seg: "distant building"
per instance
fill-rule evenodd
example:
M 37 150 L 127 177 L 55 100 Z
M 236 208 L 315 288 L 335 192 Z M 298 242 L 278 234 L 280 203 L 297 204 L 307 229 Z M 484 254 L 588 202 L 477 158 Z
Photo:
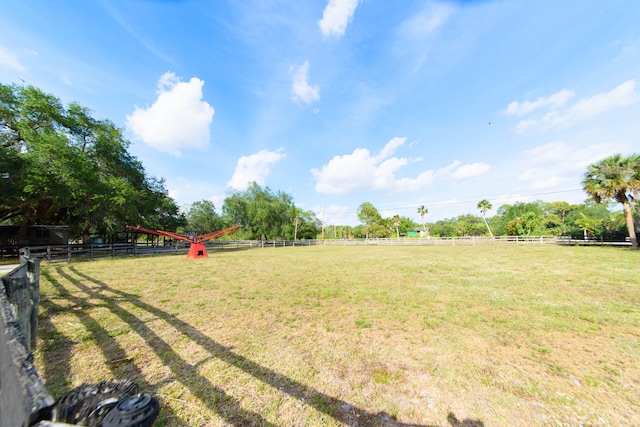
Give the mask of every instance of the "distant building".
M 64 244 L 68 244 L 69 236 L 69 227 L 64 225 L 36 225 L 28 226 L 25 238 L 19 241 L 20 226 L 14 225 L 8 225 L 6 226 L 0 226 L 0 246 L 40 246 Z

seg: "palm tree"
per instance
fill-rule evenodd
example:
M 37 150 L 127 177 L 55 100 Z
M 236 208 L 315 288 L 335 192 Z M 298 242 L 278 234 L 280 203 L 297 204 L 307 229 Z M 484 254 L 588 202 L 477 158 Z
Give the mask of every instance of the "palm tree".
M 425 225 L 424 220 L 424 216 L 428 213 L 428 209 L 423 205 L 421 205 L 417 210 L 417 214 L 418 212 L 421 216 L 423 224 L 423 232 L 426 233 Z
M 623 210 L 631 244 L 634 249 L 638 248 L 631 204 L 634 195 L 640 194 L 640 155 L 636 154 L 624 157 L 620 154 L 615 154 L 588 166 L 582 182 L 584 191 L 592 197 L 596 203 L 607 202 L 614 200 L 622 204 Z
M 393 224 L 396 230 L 396 232 L 398 240 L 400 239 L 399 232 L 399 227 L 401 224 L 401 220 L 399 216 L 397 215 L 396 214 L 393 218 Z
M 492 239 L 494 238 L 492 231 L 486 219 L 486 213 L 490 210 L 492 209 L 492 205 L 488 200 L 484 199 L 478 203 L 477 207 L 481 212 L 483 216 L 483 219 Z

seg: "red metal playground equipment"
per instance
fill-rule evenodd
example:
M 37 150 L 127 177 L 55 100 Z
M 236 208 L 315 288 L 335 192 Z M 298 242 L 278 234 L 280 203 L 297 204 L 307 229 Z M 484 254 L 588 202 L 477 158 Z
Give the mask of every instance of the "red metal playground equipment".
M 152 230 L 134 226 L 127 226 L 128 229 L 136 230 L 145 233 L 168 237 L 186 242 L 191 243 L 189 250 L 187 254 L 187 258 L 205 258 L 209 256 L 203 243 L 207 241 L 224 235 L 233 232 L 241 226 L 239 224 L 227 228 L 206 234 L 197 236 L 192 236 L 160 230 Z

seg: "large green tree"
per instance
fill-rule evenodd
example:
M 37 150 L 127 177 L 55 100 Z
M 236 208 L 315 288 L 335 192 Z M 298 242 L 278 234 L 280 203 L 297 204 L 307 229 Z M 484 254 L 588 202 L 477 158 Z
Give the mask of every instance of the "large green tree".
M 297 238 L 315 238 L 320 227 L 319 222 L 313 213 L 308 211 L 301 211 L 295 207 L 291 196 L 283 192 L 273 192 L 267 187 L 263 188 L 254 181 L 245 191 L 234 191 L 227 195 L 222 208 L 223 217 L 227 225 L 242 224 L 241 236 L 246 239 L 292 239 L 296 233 L 296 215 L 297 217 Z
M 202 200 L 192 203 L 186 213 L 187 227 L 188 231 L 193 232 L 200 235 L 212 232 L 221 229 L 223 224 L 220 216 L 216 213 L 214 203 L 209 200 Z
M 21 238 L 25 233 L 27 226 L 33 224 L 65 224 L 70 226 L 72 237 L 88 238 L 91 233 L 109 234 L 122 230 L 126 224 L 145 224 L 150 221 L 160 224 L 171 225 L 180 222 L 180 216 L 174 202 L 169 197 L 162 181 L 147 176 L 141 163 L 127 152 L 129 142 L 112 122 L 93 118 L 89 109 L 73 102 L 66 106 L 56 97 L 31 86 L 6 85 L 0 84 L 0 218 L 0 222 L 21 225 Z
M 369 202 L 362 202 L 357 209 L 357 216 L 360 221 L 364 224 L 365 228 L 366 238 L 368 238 L 371 226 L 375 224 L 379 224 L 381 222 L 382 218 L 378 210 Z M 376 230 L 376 234 L 379 234 L 379 230 Z
M 598 203 L 614 200 L 622 204 L 629 237 L 633 248 L 637 250 L 638 246 L 631 204 L 640 191 L 640 155 L 634 154 L 625 157 L 620 154 L 615 154 L 588 166 L 587 170 L 582 181 L 584 191 L 588 194 Z

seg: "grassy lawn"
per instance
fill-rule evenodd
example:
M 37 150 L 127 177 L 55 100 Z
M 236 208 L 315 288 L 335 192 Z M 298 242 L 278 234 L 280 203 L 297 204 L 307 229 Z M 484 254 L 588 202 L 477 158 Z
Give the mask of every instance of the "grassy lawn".
M 56 396 L 83 383 L 128 377 L 138 382 L 142 391 L 154 393 L 162 402 L 158 426 L 203 426 L 248 425 L 289 426 L 384 425 L 389 426 L 640 425 L 640 253 L 623 248 L 535 247 L 321 247 L 258 249 L 210 254 L 208 259 L 188 260 L 181 256 L 130 258 L 79 263 L 42 265 L 40 330 L 36 362 L 49 390 Z

